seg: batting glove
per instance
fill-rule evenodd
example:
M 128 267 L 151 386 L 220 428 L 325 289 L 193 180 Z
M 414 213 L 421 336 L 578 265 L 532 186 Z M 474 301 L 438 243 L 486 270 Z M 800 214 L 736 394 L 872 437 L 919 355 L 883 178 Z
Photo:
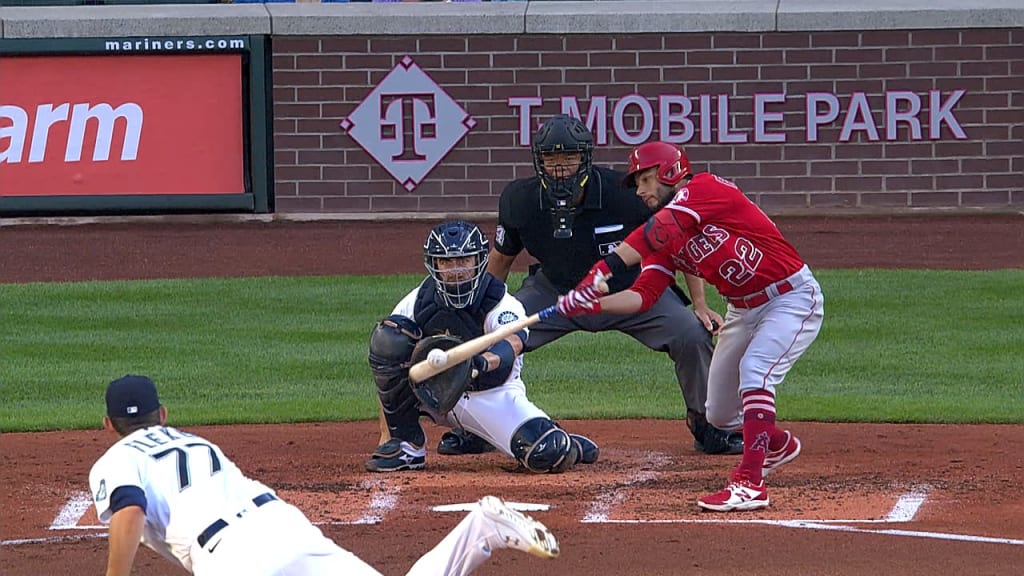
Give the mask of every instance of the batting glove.
M 585 277 L 576 285 L 575 290 L 579 292 L 583 292 L 588 290 L 593 291 L 588 295 L 596 293 L 598 298 L 607 291 L 607 281 L 612 275 L 609 265 L 604 260 L 600 260 L 593 266 Z M 588 298 L 592 300 L 597 298 Z
M 576 290 L 570 290 L 567 294 L 559 297 L 557 304 L 557 309 L 560 315 L 564 317 L 569 318 L 590 314 L 596 314 L 601 312 L 600 294 L 588 296 L 581 292 Z

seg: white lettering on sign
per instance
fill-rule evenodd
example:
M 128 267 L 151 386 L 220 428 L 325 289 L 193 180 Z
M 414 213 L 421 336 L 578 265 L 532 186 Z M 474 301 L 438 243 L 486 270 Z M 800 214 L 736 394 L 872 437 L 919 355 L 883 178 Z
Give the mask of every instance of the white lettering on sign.
M 28 155 L 27 163 L 40 163 L 44 161 L 51 129 L 56 124 L 70 120 L 64 158 L 64 162 L 80 162 L 86 136 L 86 128 L 92 120 L 96 125 L 96 138 L 92 153 L 92 161 L 108 161 L 113 144 L 115 123 L 119 120 L 123 120 L 125 128 L 121 146 L 120 160 L 125 161 L 136 161 L 144 118 L 143 109 L 138 104 L 129 102 L 115 108 L 106 103 L 90 104 L 41 104 L 36 107 Z M 10 142 L 6 148 L 0 148 L 0 163 L 22 163 L 30 122 L 28 111 L 16 105 L 0 105 L 0 119 L 10 120 L 10 126 L 3 126 L 7 122 L 0 122 L 0 144 L 6 139 Z
M 949 134 L 958 139 L 966 139 L 967 135 L 955 114 L 955 107 L 965 94 L 966 90 L 956 90 L 944 97 L 940 90 L 928 92 L 928 114 L 922 114 L 922 97 L 914 92 L 894 90 L 884 93 L 884 104 L 880 110 L 873 109 L 867 93 L 856 92 L 847 97 L 825 92 L 810 92 L 796 97 L 781 93 L 754 94 L 750 108 L 740 109 L 735 106 L 733 97 L 727 94 L 702 94 L 692 97 L 679 94 L 662 94 L 657 96 L 657 107 L 644 95 L 628 94 L 610 106 L 607 95 L 594 95 L 585 109 L 574 95 L 559 98 L 560 112 L 580 118 L 592 130 L 597 145 L 607 145 L 612 137 L 622 144 L 635 145 L 653 138 L 682 145 L 695 140 L 705 144 L 785 143 L 792 133 L 783 130 L 784 108 L 787 102 L 803 99 L 804 142 L 819 142 L 821 129 L 839 124 L 838 142 L 846 142 L 859 136 L 871 141 L 919 140 L 924 138 L 924 126 L 927 125 L 927 139 L 938 140 Z M 540 97 L 511 97 L 507 103 L 519 119 L 519 145 L 528 146 L 539 122 L 533 120 L 544 103 Z M 753 129 L 737 128 L 733 120 L 740 114 L 753 116 Z

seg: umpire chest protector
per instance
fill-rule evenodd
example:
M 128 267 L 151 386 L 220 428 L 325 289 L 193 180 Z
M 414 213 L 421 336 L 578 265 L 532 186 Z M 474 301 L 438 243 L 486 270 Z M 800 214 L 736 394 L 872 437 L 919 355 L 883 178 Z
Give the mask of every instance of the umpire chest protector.
M 481 280 L 481 285 L 476 298 L 469 306 L 461 309 L 454 309 L 445 305 L 438 294 L 434 279 L 429 276 L 421 285 L 416 296 L 413 313 L 416 321 L 426 335 L 447 334 L 458 336 L 463 342 L 483 335 L 483 326 L 486 315 L 495 308 L 504 296 L 506 291 L 505 285 L 497 280 L 488 272 Z
M 515 233 L 521 245 L 512 248 L 524 249 L 539 262 L 544 275 L 561 294 L 570 290 L 587 274 L 594 263 L 609 254 L 636 228 L 644 224 L 653 212 L 635 195 L 635 188 L 621 189 L 621 182 L 624 174 L 611 169 L 594 166 L 591 171 L 582 205 L 577 208 L 572 223 L 572 236 L 568 238 L 556 238 L 551 220 L 548 216 L 550 204 L 543 191 L 538 176 L 517 180 L 506 186 L 499 200 L 499 224 Z M 609 283 L 612 293 L 628 288 L 640 272 L 637 266 L 625 274 L 613 276 Z M 499 252 L 505 253 L 500 242 L 495 246 Z

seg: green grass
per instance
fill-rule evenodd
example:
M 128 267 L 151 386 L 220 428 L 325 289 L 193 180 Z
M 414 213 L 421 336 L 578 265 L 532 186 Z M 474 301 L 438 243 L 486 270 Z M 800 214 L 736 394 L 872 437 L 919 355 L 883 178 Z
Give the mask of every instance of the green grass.
M 95 428 L 103 414 L 103 391 L 108 381 L 128 372 L 153 376 L 177 424 L 319 421 L 374 418 L 376 410 L 375 393 L 366 360 L 369 331 L 420 278 L 408 276 L 271 278 L 0 285 L 0 431 Z M 826 297 L 826 320 L 820 336 L 780 388 L 780 417 L 789 420 L 929 422 L 1024 422 L 1024 296 L 1024 269 L 983 272 L 834 270 L 817 272 Z M 585 334 L 573 334 L 527 356 L 524 375 L 533 400 L 558 418 L 680 417 L 683 403 L 668 359 L 618 333 Z

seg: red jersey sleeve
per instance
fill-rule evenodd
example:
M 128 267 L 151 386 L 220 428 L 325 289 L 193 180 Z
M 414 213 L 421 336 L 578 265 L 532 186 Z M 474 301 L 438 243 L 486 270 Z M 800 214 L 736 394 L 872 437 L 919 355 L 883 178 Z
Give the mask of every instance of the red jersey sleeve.
M 642 305 L 639 313 L 651 308 L 669 286 L 675 282 L 675 268 L 671 259 L 664 251 L 660 251 L 643 258 L 641 272 L 630 289 L 640 295 L 642 299 Z

